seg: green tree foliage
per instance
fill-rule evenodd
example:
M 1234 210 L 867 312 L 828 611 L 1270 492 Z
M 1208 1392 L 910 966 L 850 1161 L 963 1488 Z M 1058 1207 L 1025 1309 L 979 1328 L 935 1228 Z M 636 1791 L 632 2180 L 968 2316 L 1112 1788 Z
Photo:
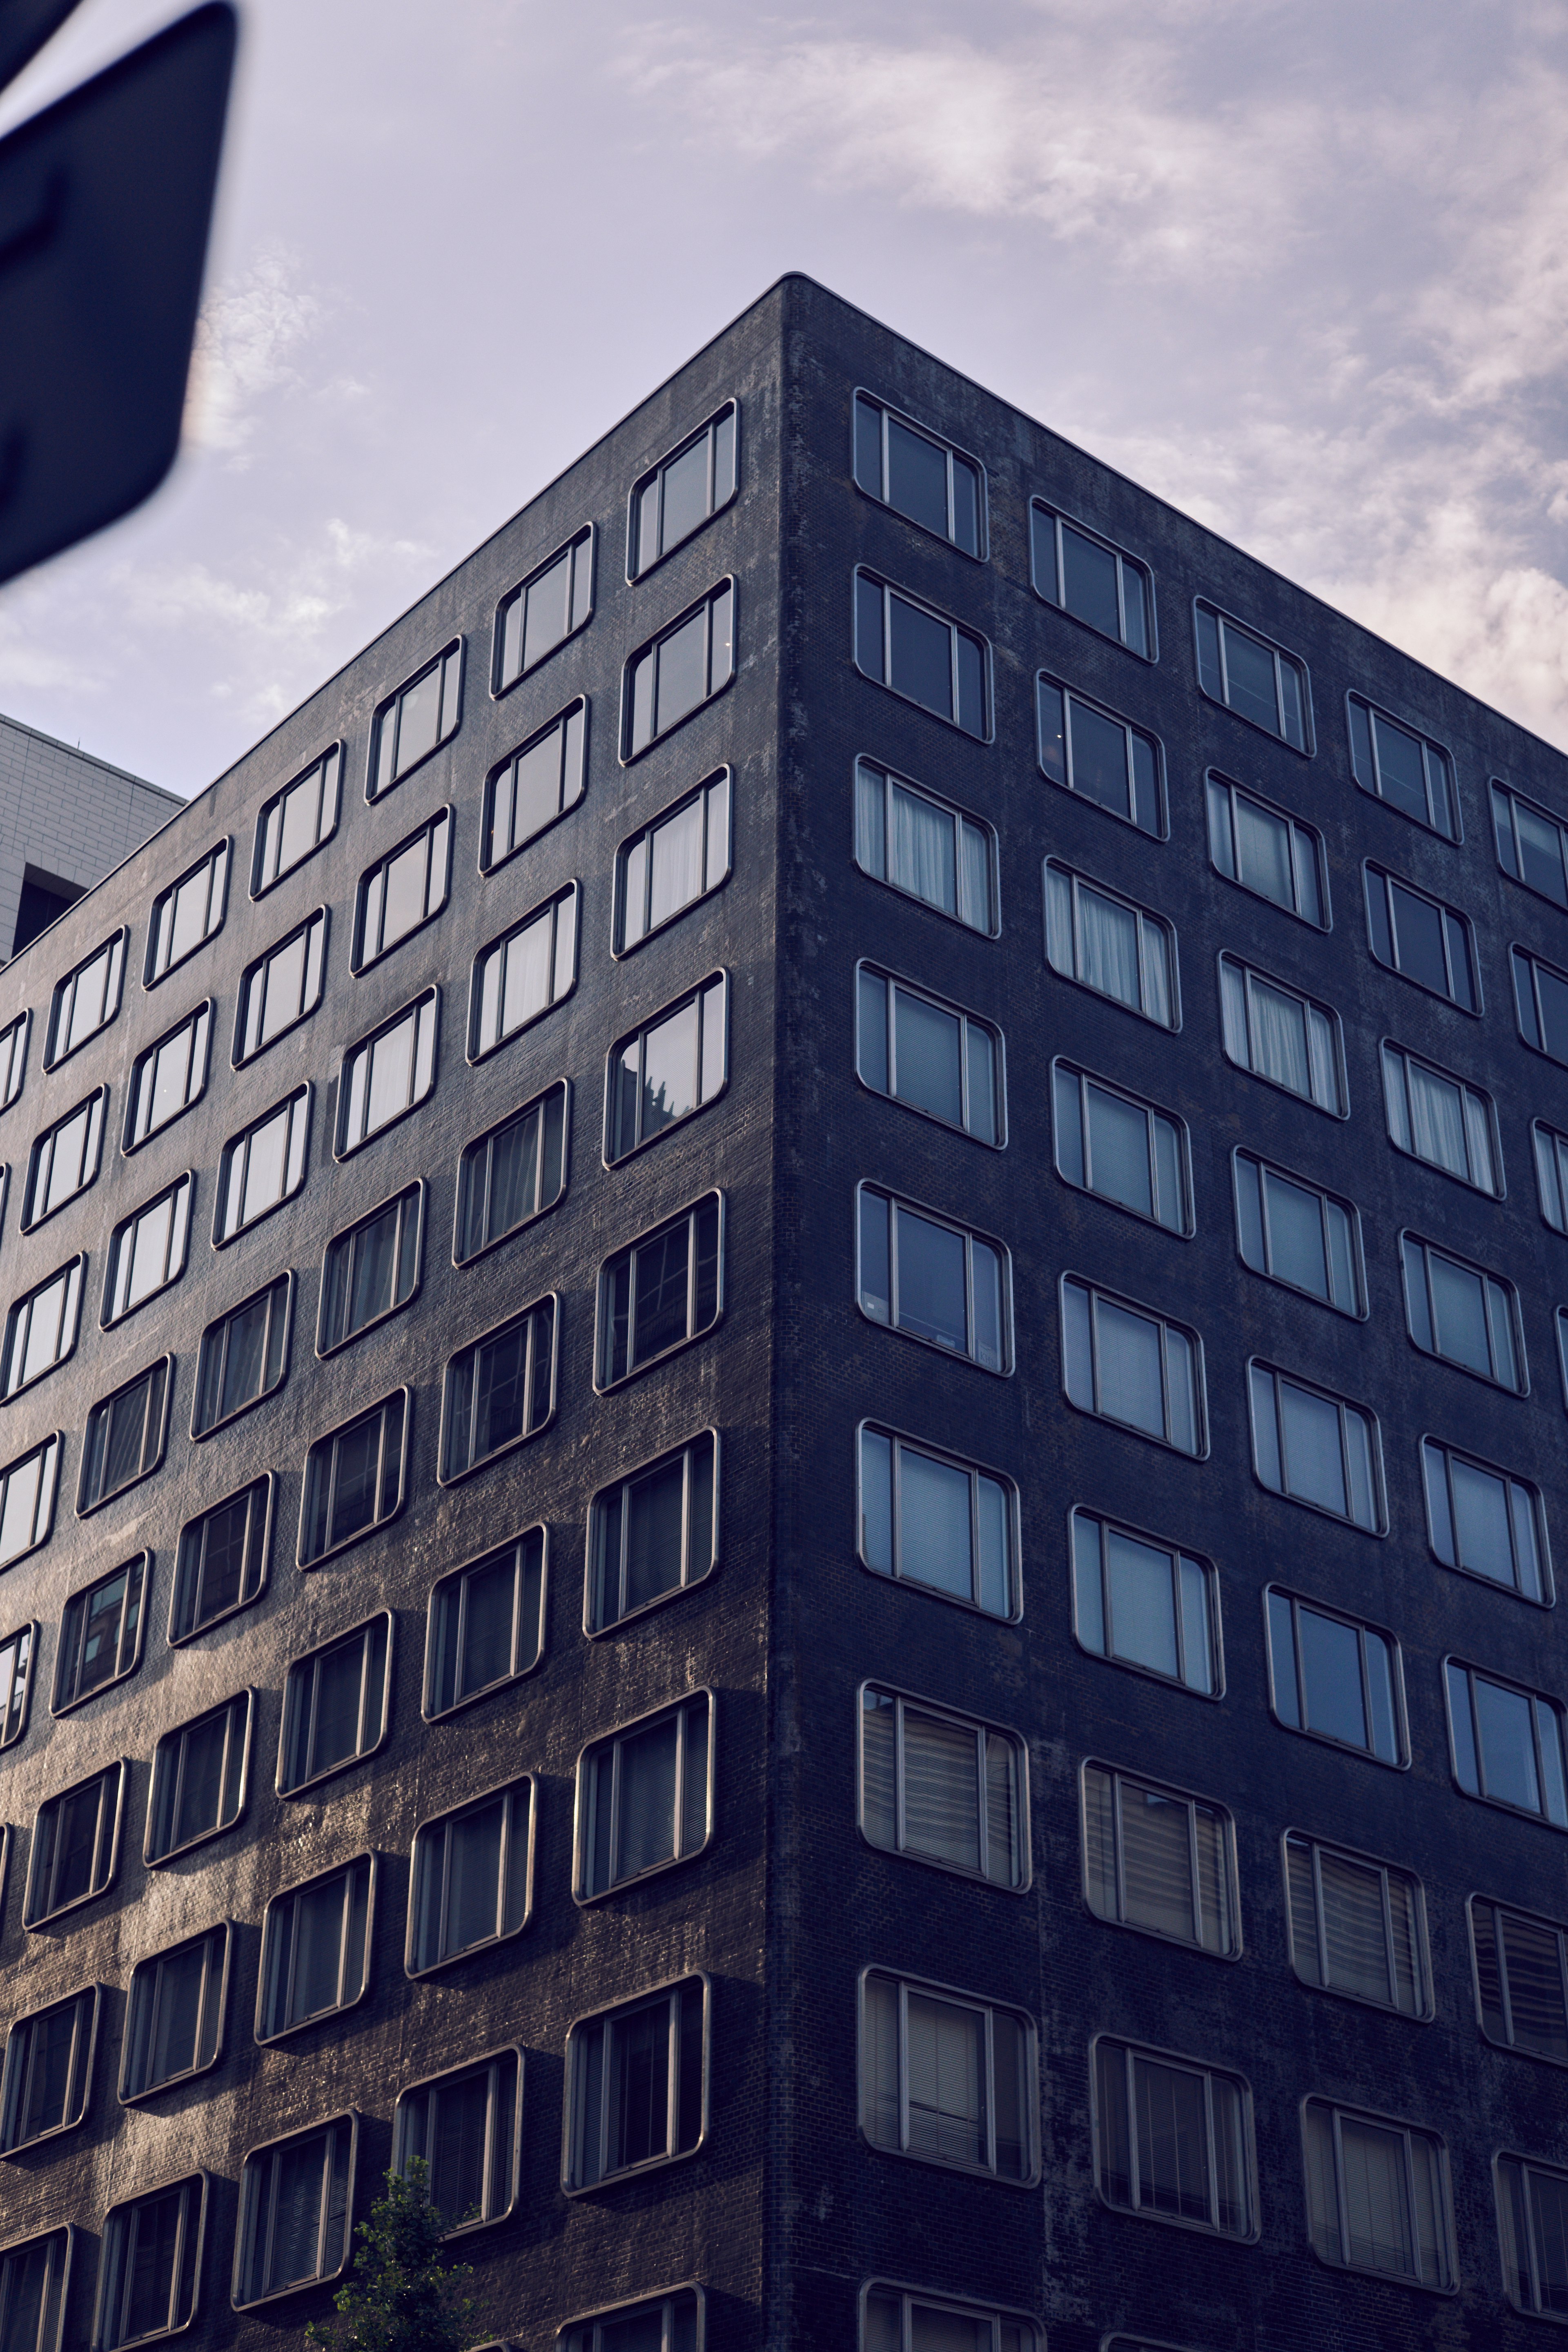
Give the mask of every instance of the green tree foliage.
M 393 2170 L 386 2175 L 386 2190 L 357 2230 L 358 2246 L 351 2276 L 333 2299 L 342 2325 L 331 2327 L 306 2326 L 307 2342 L 320 2352 L 465 2352 L 485 2339 L 472 2293 L 472 2269 L 447 2262 L 443 2243 L 446 2219 L 429 2201 L 427 2164 L 416 2158 L 405 2176 Z

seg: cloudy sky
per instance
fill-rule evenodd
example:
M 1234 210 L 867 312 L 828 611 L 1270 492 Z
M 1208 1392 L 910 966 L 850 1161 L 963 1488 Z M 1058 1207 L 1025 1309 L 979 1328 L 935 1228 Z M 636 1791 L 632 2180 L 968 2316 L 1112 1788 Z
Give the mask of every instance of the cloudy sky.
M 244 45 L 184 455 L 171 483 L 143 513 L 0 593 L 0 709 L 183 793 L 196 791 L 785 268 L 803 268 L 1565 748 L 1568 730 L 1568 10 L 1539 0 L 842 0 L 830 16 L 677 0 L 668 12 L 585 0 L 244 0 Z M 85 0 L 69 26 L 0 101 L 5 130 L 168 17 L 148 0 Z

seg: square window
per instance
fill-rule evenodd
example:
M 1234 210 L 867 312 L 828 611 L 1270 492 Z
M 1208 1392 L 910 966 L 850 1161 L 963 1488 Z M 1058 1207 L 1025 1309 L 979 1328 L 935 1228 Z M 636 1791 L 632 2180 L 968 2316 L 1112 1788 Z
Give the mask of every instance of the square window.
M 423 1710 L 426 1720 L 437 1719 L 530 1673 L 543 1653 L 547 1537 L 545 1528 L 537 1528 L 440 1579 L 433 1588 L 428 1618 Z
M 998 1149 L 1006 1141 L 1005 1047 L 999 1030 L 963 1008 L 863 961 L 857 966 L 857 1075 L 867 1087 Z
M 153 1472 L 163 1460 L 166 1438 L 174 1358 L 165 1356 L 89 1410 L 85 1432 L 77 1506 L 78 1516 L 84 1516 Z
M 1211 769 L 1206 779 L 1210 856 L 1215 870 L 1237 885 L 1322 930 L 1330 929 L 1330 898 L 1324 847 L 1321 835 L 1275 804 Z
M 574 881 L 534 909 L 476 956 L 471 974 L 468 1059 L 475 1062 L 525 1030 L 573 992 L 577 979 L 579 892 Z
M 1536 1817 L 1560 1829 L 1568 1829 L 1568 1789 L 1565 1784 L 1562 1708 L 1556 1700 L 1451 1660 L 1445 1662 L 1444 1675 L 1455 1780 L 1469 1796 Z
M 422 1824 L 415 1834 L 405 1969 L 416 1978 L 518 1934 L 527 1925 L 531 1910 L 534 1808 L 532 1780 L 524 1776 Z
M 38 1810 L 33 1835 L 23 1914 L 24 1925 L 31 1929 L 105 1891 L 112 1882 L 118 1865 L 121 1821 L 130 1766 L 120 1761 L 47 1801 Z
M 308 1568 L 367 1535 L 396 1515 L 403 1505 L 410 1421 L 408 1390 L 402 1389 L 314 1443 L 307 1453 L 301 1505 L 298 1565 Z
M 1052 782 L 1102 808 L 1159 840 L 1167 835 L 1161 746 L 1156 737 L 1042 672 L 1037 678 L 1037 756 L 1041 772 Z
M 1568 1927 L 1476 1895 L 1468 1904 L 1479 2011 L 1483 2034 L 1498 2045 L 1561 2065 L 1568 2065 Z
M 1547 1541 L 1544 1500 L 1536 1486 L 1428 1437 L 1421 1447 L 1429 1538 L 1434 1554 L 1449 1567 L 1483 1578 L 1540 1605 L 1551 1605 L 1554 1597 Z
M 158 2341 L 184 2331 L 196 2316 L 205 2236 L 207 2177 L 200 2172 L 110 2208 L 105 2218 L 94 2346 L 104 2349 Z
M 574 2024 L 568 2035 L 566 2060 L 568 2105 L 562 2186 L 569 2194 L 689 2155 L 700 2146 L 706 2129 L 709 1987 L 706 1978 L 693 1977 Z
M 1001 1374 L 1012 1372 L 1011 1255 L 1001 1243 L 939 1219 L 912 1204 L 862 1183 L 858 1192 L 858 1303 L 868 1319 Z
M 979 740 L 990 741 L 993 732 L 989 684 L 990 649 L 984 638 L 871 572 L 858 568 L 854 574 L 855 603 L 854 662 L 861 674 Z
M 262 804 L 258 818 L 250 890 L 252 898 L 258 898 L 311 855 L 334 835 L 338 822 L 342 747 L 335 743 L 308 768 Z
M 921 425 L 864 392 L 856 393 L 854 404 L 854 479 L 864 492 L 968 554 L 983 560 L 985 553 L 985 474 L 978 462 Z
M 726 1088 L 728 1076 L 728 980 L 721 971 L 662 1011 L 651 1022 L 614 1044 L 606 1059 L 605 1164 L 613 1165 L 709 1105 Z
M 47 1541 L 51 1532 L 61 1445 L 59 1433 L 54 1433 L 0 1470 L 0 1568 L 5 1568 Z
M 1050 858 L 1045 867 L 1047 961 L 1056 972 L 1168 1030 L 1180 1029 L 1181 1013 L 1175 934 L 1167 921 Z
M 366 1854 L 283 1892 L 268 1902 L 264 1917 L 255 2039 L 263 2044 L 353 2007 L 366 1991 L 376 1873 L 375 1857 Z
M 1467 917 L 1384 869 L 1367 862 L 1363 870 L 1371 949 L 1375 960 L 1410 981 L 1470 1013 L 1479 1014 L 1482 1005 L 1472 926 Z
M 1546 810 L 1493 779 L 1490 789 L 1495 843 L 1500 865 L 1512 878 L 1560 908 L 1568 908 L 1568 864 L 1565 860 L 1564 831 L 1561 822 Z
M 703 1851 L 711 1836 L 713 1789 L 712 1699 L 704 1691 L 671 1708 L 664 1709 L 584 1749 L 578 1765 L 577 1832 L 574 1892 L 581 1902 L 686 1861 Z
M 226 1923 L 137 1964 L 131 1975 L 118 2097 L 125 2105 L 208 2070 L 221 2056 L 231 1945 L 231 1929 Z
M 1198 680 L 1202 693 L 1298 751 L 1312 752 L 1310 689 L 1306 667 L 1297 657 L 1201 599 L 1194 603 Z
M 1036 499 L 1030 501 L 1031 577 L 1037 593 L 1079 621 L 1150 661 L 1156 658 L 1153 583 L 1148 567 L 1098 533 Z
M 1053 1066 L 1055 1166 L 1064 1181 L 1185 1238 L 1194 1232 L 1189 1139 L 1184 1121 L 1086 1070 L 1058 1059 Z
M 1408 1332 L 1416 1348 L 1520 1395 L 1527 1392 L 1529 1383 L 1518 1297 L 1513 1285 L 1406 1233 L 1400 1237 Z
M 1292 1967 L 1301 1982 L 1419 2019 L 1430 2018 L 1433 2009 L 1423 1894 L 1419 1881 L 1407 1872 L 1292 1831 L 1283 1841 Z
M 183 1643 L 258 1598 L 266 1585 L 274 1483 L 269 1472 L 187 1523 L 181 1530 L 167 1636 L 172 1646 Z
M 1305 1506 L 1345 1520 L 1370 1534 L 1386 1534 L 1388 1525 L 1383 1477 L 1380 1434 L 1376 1418 L 1364 1408 L 1270 1367 L 1254 1362 L 1249 1369 L 1254 1473 L 1262 1486 Z
M 321 1283 L 317 1352 L 322 1357 L 335 1350 L 409 1303 L 419 1286 L 426 1184 L 419 1179 L 328 1243 Z
M 70 2225 L 12 2244 L 0 2251 L 0 2312 L 17 2315 L 26 2333 L 18 2336 L 18 2352 L 61 2352 L 66 2297 L 70 2277 L 75 2230 Z
M 628 533 L 627 578 L 636 582 L 732 500 L 736 493 L 738 410 L 733 400 L 635 482 L 631 492 Z
M 865 1684 L 859 1694 L 859 1826 L 869 1845 L 960 1873 L 1004 1888 L 1021 1891 L 1030 1880 L 1026 1749 L 1016 1735 L 879 1685 Z
M 306 1083 L 225 1146 L 219 1166 L 213 1245 L 219 1247 L 296 1195 L 305 1181 L 311 1108 L 311 1087 Z
M 328 920 L 326 908 L 320 908 L 247 968 L 240 977 L 232 1057 L 236 1067 L 244 1065 L 312 1013 L 322 1000 Z
M 855 859 L 866 875 L 989 938 L 999 934 L 999 852 L 994 828 L 929 790 L 861 758 L 855 766 Z
M 1193 1947 L 1215 1957 L 1236 1958 L 1241 1947 L 1234 1823 L 1227 1811 L 1213 1802 L 1094 1762 L 1082 1767 L 1084 1886 L 1089 1907 L 1099 1918 Z
M 1302 2110 L 1309 2227 L 1313 2250 L 1323 2262 L 1446 2291 L 1457 2286 L 1446 2148 L 1436 2137 L 1384 2117 L 1363 2115 L 1310 2098 Z
M 384 1612 L 290 1663 L 285 1679 L 276 1788 L 280 1795 L 295 1795 L 376 1751 L 385 1736 L 389 1716 L 394 1622 L 390 1612 Z
M 590 1507 L 585 1631 L 598 1633 L 709 1576 L 718 1560 L 718 1433 L 709 1430 L 596 1495 Z
M 1333 1010 L 1227 954 L 1219 958 L 1223 1050 L 1235 1066 L 1333 1116 L 1349 1116 L 1341 1023 Z
M 1367 1312 L 1359 1213 L 1352 1202 L 1252 1154 L 1237 1149 L 1232 1161 L 1238 1250 L 1244 1263 L 1253 1271 L 1360 1320 Z
M 121 929 L 57 983 L 53 993 L 44 1059 L 46 1070 L 56 1067 L 92 1036 L 113 1021 L 120 1008 L 128 932 Z
M 1092 2049 L 1096 2184 L 1102 2200 L 1113 2208 L 1241 2241 L 1258 2236 L 1250 2092 L 1234 2074 L 1101 2037 Z
M 463 1149 L 458 1172 L 453 1262 L 465 1265 L 554 1205 L 564 1194 L 569 1176 L 572 1088 L 564 1080 L 536 1097 Z
M 247 1801 L 254 1694 L 247 1690 L 164 1736 L 154 1747 L 144 1853 L 148 1864 L 163 1862 L 228 1829 L 239 1819 Z
M 16 1303 L 8 1311 L 0 1357 L 0 1395 L 8 1400 L 68 1359 L 74 1350 L 78 1335 L 85 1258 L 78 1255 Z
M 1060 1286 L 1063 1386 L 1068 1401 L 1082 1412 L 1102 1417 L 1194 1457 L 1205 1458 L 1208 1449 L 1202 1343 L 1195 1332 L 1073 1276 L 1065 1276 Z
M 971 1463 L 867 1422 L 858 1432 L 858 1551 L 867 1569 L 1004 1620 L 1020 1615 L 1017 1494 L 1012 1483 Z
M 1074 1591 L 1074 1631 L 1085 1650 L 1212 1697 L 1222 1689 L 1219 1587 L 1210 1562 L 1079 1508 L 1069 1518 Z
M 722 1194 L 713 1192 L 605 1261 L 598 1278 L 595 1389 L 604 1391 L 713 1328 L 722 1310 Z
M 122 1149 L 129 1154 L 195 1105 L 205 1090 L 213 1004 L 209 999 L 137 1057 L 132 1070 Z
M 336 2279 L 348 2262 L 357 2137 L 357 2116 L 343 2115 L 247 2153 L 242 2165 L 232 2293 L 234 2307 L 243 2309 L 280 2294 Z
M 1399 1646 L 1391 1633 L 1270 1586 L 1265 1595 L 1269 1658 L 1271 1706 L 1278 1720 L 1292 1729 L 1363 1753 L 1385 1764 L 1403 1768 L 1410 1759 Z
M 133 1673 L 141 1663 L 145 1629 L 144 1596 L 151 1557 L 141 1551 L 68 1598 L 62 1614 L 51 1712 L 59 1715 Z
M 22 1231 L 30 1231 L 94 1181 L 99 1174 L 108 1090 L 100 1087 L 59 1120 L 38 1135 L 31 1145 L 20 1222 Z
M 1036 2031 L 1024 2014 L 974 1998 L 872 1970 L 860 1979 L 860 2126 L 872 2147 L 1020 2185 L 1032 2185 L 1038 2173 Z
M 0 1640 L 0 1749 L 14 1744 L 26 1731 L 30 1703 L 32 1671 L 37 1654 L 38 1627 L 31 1622 Z
M 400 2092 L 394 2111 L 394 2169 L 405 2178 L 416 2161 L 426 2167 L 426 2189 L 430 2204 L 447 2225 L 447 2237 L 505 2219 L 514 2207 L 518 2192 L 523 2063 L 519 2050 L 511 2048 Z
M 1406 816 L 1453 842 L 1463 837 L 1452 761 L 1447 751 L 1355 694 L 1346 698 L 1353 775 L 1359 786 Z
M 1385 1040 L 1381 1052 L 1388 1132 L 1394 1148 L 1493 1197 L 1502 1198 L 1504 1186 L 1495 1108 L 1489 1095 Z

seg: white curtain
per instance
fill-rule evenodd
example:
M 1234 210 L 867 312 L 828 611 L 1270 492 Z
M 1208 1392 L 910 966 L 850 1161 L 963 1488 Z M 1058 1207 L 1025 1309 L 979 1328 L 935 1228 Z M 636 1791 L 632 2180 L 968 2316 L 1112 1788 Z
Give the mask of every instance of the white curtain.
M 950 913 L 957 912 L 954 830 L 952 816 L 922 798 L 894 784 L 890 793 L 891 807 L 888 854 L 889 879 L 928 902 Z
M 1137 918 L 1132 911 L 1081 886 L 1078 894 L 1079 935 L 1078 976 L 1084 983 L 1124 1004 L 1139 1009 L 1142 1004 Z
M 1463 1099 L 1459 1087 L 1437 1076 L 1413 1059 L 1405 1063 L 1408 1076 L 1413 1150 L 1417 1156 L 1463 1178 L 1469 1174 Z
M 1299 1000 L 1288 996 L 1255 977 L 1251 979 L 1250 992 L 1255 1069 L 1294 1093 L 1310 1099 L 1311 1092 L 1304 1007 Z

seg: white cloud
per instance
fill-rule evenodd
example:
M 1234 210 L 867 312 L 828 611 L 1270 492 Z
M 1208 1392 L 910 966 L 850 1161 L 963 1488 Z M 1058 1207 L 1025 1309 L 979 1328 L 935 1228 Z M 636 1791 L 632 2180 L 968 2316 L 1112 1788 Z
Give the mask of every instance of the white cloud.
M 268 394 L 301 389 L 303 381 L 289 356 L 320 330 L 326 313 L 321 298 L 303 286 L 299 257 L 275 243 L 264 248 L 254 265 L 238 280 L 216 289 L 204 303 L 197 328 L 185 412 L 185 436 L 195 445 L 226 456 L 237 468 L 249 464 L 247 446 L 256 429 L 258 406 Z

